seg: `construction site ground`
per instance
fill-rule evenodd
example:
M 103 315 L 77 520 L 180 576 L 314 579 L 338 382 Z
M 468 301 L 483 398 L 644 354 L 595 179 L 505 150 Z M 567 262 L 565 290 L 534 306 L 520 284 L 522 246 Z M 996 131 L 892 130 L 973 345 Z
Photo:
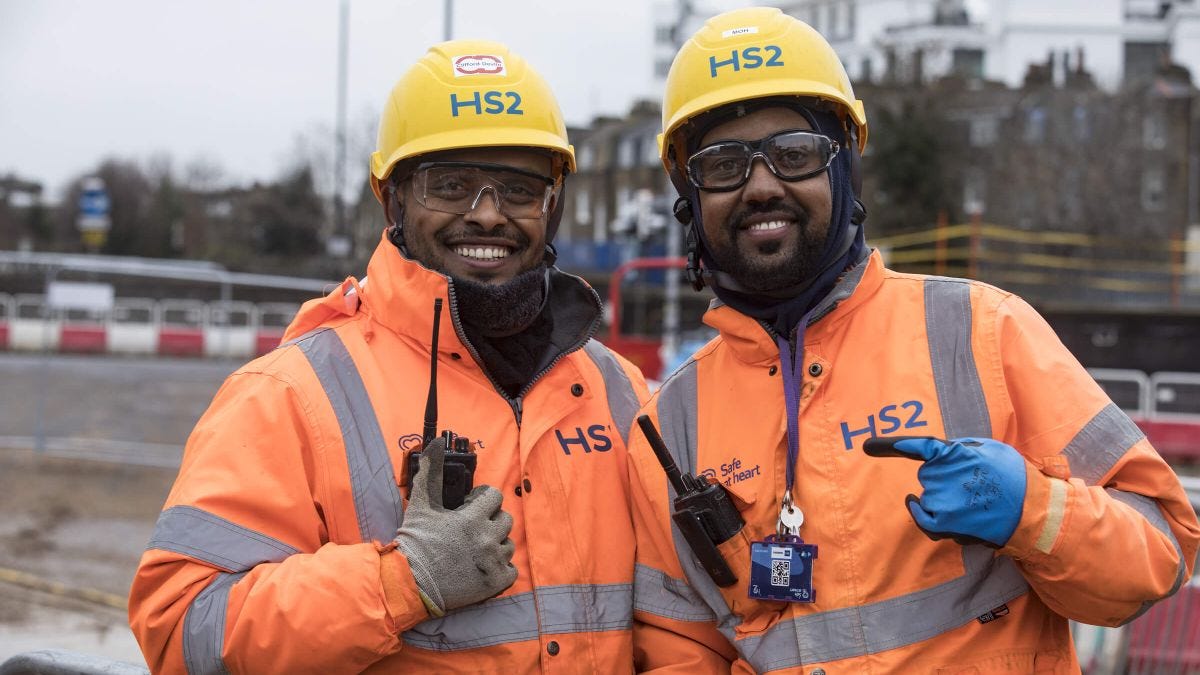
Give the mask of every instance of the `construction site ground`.
M 185 438 L 222 381 L 238 364 L 219 362 L 0 354 L 0 531 L 0 663 L 18 653 L 41 649 L 65 649 L 143 665 L 144 660 L 128 627 L 125 603 L 134 572 L 175 476 Z

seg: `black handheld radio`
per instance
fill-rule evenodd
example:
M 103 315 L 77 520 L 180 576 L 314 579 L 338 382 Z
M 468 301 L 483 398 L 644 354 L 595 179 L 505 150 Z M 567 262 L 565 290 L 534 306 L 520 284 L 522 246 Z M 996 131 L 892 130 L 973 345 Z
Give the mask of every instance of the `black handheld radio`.
M 692 550 L 706 571 L 719 586 L 730 586 L 737 582 L 737 578 L 717 549 L 717 545 L 727 541 L 742 529 L 745 522 L 722 485 L 703 480 L 689 474 L 681 474 L 658 432 L 646 414 L 637 418 L 638 424 L 663 468 L 676 493 L 672 518 Z
M 449 430 L 442 430 L 441 435 L 446 444 L 443 468 L 443 506 L 451 511 L 462 505 L 467 495 L 473 489 L 473 478 L 478 456 L 472 451 L 470 440 Z M 434 301 L 433 333 L 431 343 L 430 382 L 424 419 L 422 442 L 422 451 L 437 435 L 437 363 L 439 330 L 442 299 L 437 297 Z M 419 470 L 420 450 L 408 454 L 406 487 L 411 488 L 412 481 Z

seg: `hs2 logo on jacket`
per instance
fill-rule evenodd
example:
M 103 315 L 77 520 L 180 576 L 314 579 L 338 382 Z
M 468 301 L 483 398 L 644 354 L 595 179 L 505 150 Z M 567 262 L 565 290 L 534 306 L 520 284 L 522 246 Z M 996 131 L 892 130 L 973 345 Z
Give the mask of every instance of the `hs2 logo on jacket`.
M 845 450 L 852 450 L 855 446 L 855 438 L 864 435 L 868 438 L 893 434 L 901 430 L 909 430 L 927 426 L 928 422 L 922 418 L 925 404 L 915 399 L 898 404 L 889 404 L 881 407 L 878 413 L 868 414 L 865 421 L 860 421 L 852 424 L 845 421 L 839 422 Z
M 589 454 L 593 452 L 607 452 L 613 447 L 611 439 L 607 433 L 608 427 L 600 424 L 594 424 L 587 427 L 575 427 L 566 431 L 555 429 L 555 435 L 565 455 L 572 456 L 572 450 L 579 451 L 585 454 Z

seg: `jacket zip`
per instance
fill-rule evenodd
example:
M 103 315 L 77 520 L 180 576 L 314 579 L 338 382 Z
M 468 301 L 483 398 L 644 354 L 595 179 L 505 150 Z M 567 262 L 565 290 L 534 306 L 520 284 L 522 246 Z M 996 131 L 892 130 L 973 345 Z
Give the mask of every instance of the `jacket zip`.
M 446 277 L 450 312 L 455 331 L 496 392 L 508 402 L 513 411 L 516 424 L 520 429 L 523 413 L 523 398 L 537 381 L 546 374 L 565 356 L 581 348 L 593 335 L 600 321 L 599 314 L 583 333 L 583 337 L 556 355 L 548 365 L 536 374 L 515 398 L 509 398 L 483 365 L 482 359 L 461 329 L 461 321 L 457 307 L 457 296 L 451 279 Z M 598 295 L 594 289 L 588 287 L 596 307 L 602 309 L 602 305 Z
M 546 374 L 565 356 L 581 348 L 591 338 L 598 326 L 602 312 L 583 333 L 583 337 L 556 355 L 548 365 L 536 374 L 515 398 L 509 398 L 484 367 L 478 353 L 460 329 L 461 323 L 458 312 L 456 294 L 452 283 L 447 276 L 450 313 L 456 332 L 493 387 L 509 404 L 513 411 L 518 430 L 520 430 L 523 412 L 523 399 L 537 381 Z M 531 569 L 530 572 L 533 583 L 533 593 L 535 605 L 541 607 L 541 599 L 538 592 L 538 586 L 534 577 L 535 571 Z M 589 287 L 593 301 L 598 308 L 602 309 L 601 301 L 595 290 Z M 536 614 L 538 623 L 538 634 L 542 636 L 541 615 L 540 609 Z

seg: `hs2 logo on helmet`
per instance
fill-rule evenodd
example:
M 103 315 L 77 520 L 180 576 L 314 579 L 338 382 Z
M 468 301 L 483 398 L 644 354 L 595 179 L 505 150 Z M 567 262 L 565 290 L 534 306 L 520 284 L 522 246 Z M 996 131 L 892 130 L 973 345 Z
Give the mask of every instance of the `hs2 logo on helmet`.
M 718 70 L 725 67 L 731 67 L 735 73 L 743 69 L 749 70 L 764 67 L 776 67 L 785 65 L 782 59 L 782 49 L 774 45 L 766 45 L 761 47 L 755 46 L 731 51 L 728 59 L 718 61 L 716 56 L 709 56 L 710 77 L 714 78 L 718 76 Z
M 488 114 L 488 115 L 503 114 L 524 115 L 524 110 L 520 108 L 522 100 L 520 94 L 515 91 L 504 91 L 493 90 L 484 92 L 476 91 L 470 96 L 465 96 L 461 100 L 455 92 L 449 95 L 452 117 L 458 117 L 461 112 L 473 112 L 477 115 Z

